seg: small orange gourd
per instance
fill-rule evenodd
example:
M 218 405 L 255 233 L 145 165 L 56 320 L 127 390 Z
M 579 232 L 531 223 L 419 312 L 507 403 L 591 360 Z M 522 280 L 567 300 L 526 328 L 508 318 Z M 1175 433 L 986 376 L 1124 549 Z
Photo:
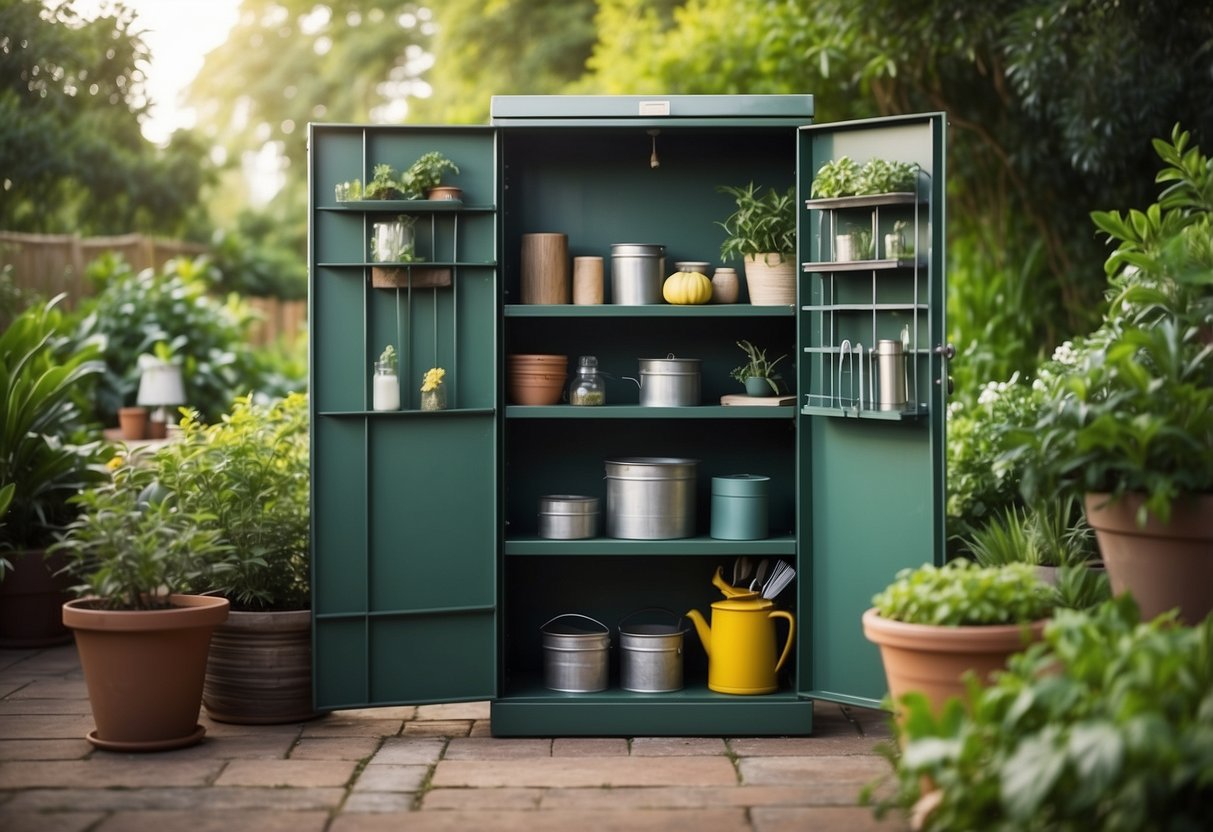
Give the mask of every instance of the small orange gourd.
M 710 279 L 705 275 L 699 272 L 687 272 L 679 271 L 669 276 L 665 281 L 663 287 L 663 297 L 669 304 L 690 305 L 706 304 L 710 301 L 712 294 L 712 284 Z

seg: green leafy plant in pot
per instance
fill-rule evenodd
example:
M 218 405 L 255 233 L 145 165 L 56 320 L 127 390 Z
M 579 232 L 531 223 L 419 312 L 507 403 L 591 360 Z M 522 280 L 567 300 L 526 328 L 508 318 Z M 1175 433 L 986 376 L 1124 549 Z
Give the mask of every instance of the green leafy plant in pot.
M 734 198 L 736 210 L 723 222 L 716 223 L 727 232 L 721 247 L 721 257 L 726 262 L 741 257 L 745 265 L 745 276 L 751 305 L 786 305 L 795 303 L 796 293 L 794 266 L 796 247 L 796 214 L 795 188 L 791 187 L 785 193 L 770 187 L 764 194 L 751 182 L 744 186 L 720 186 L 717 190 Z
M 861 616 L 864 635 L 879 646 L 894 709 L 911 690 L 922 693 L 936 710 L 941 710 L 949 698 L 966 696 L 965 675 L 971 673 L 984 683 L 1005 666 L 1007 658 L 1039 638 L 1057 600 L 1054 592 L 1027 563 L 984 568 L 962 558 L 939 568 L 931 564 L 899 571 L 894 581 L 873 598 L 873 606 Z
M 443 179 L 446 174 L 458 174 L 460 170 L 456 164 L 439 152 L 431 151 L 418 158 L 401 176 L 401 187 L 407 198 L 458 199 L 462 191 L 457 187 L 443 184 Z M 442 189 L 442 193 L 435 193 L 437 189 Z
M 1213 166 L 1177 127 L 1169 142 L 1154 141 L 1164 165 L 1157 180 L 1171 183 L 1147 211 L 1093 213 L 1095 224 L 1120 244 L 1105 264 L 1110 278 L 1110 302 L 1099 329 L 1066 351 L 1065 370 L 1051 379 L 1037 423 L 1020 435 L 1020 447 L 1009 454 L 1026 456 L 1024 487 L 1028 496 L 1068 493 L 1085 494 L 1087 518 L 1095 532 L 1114 593 L 1131 591 L 1147 618 L 1179 606 L 1181 621 L 1196 623 L 1213 611 L 1213 291 Z
M 775 372 L 775 366 L 787 356 L 783 355 L 773 360 L 766 359 L 766 350 L 760 349 L 747 340 L 742 340 L 735 343 L 747 354 L 747 363 L 731 370 L 730 377 L 744 385 L 749 396 L 780 395 L 782 377 Z
M 969 713 L 956 703 L 938 714 L 921 695 L 905 699 L 906 718 L 898 725 L 900 752 L 889 755 L 894 767 L 892 788 L 882 788 L 879 802 L 870 788 L 865 799 L 875 804 L 878 817 L 897 810 L 911 817 L 911 828 L 925 832 L 956 830 L 1049 830 L 1053 832 L 1207 829 L 1213 821 L 1209 751 L 1210 743 L 1209 692 L 1213 687 L 1213 618 L 1194 628 L 1177 626 L 1173 614 L 1143 624 L 1131 599 L 1124 596 L 1085 613 L 1059 609 L 1040 642 L 1010 660 L 1007 671 L 985 690 L 974 689 Z
M 97 728 L 87 738 L 97 747 L 117 751 L 157 751 L 188 746 L 201 740 L 205 730 L 197 723 L 211 632 L 227 618 L 229 603 L 225 598 L 185 594 L 184 589 L 227 567 L 222 558 L 228 551 L 213 530 L 204 528 L 206 517 L 182 510 L 171 497 L 156 489 L 151 468 L 122 466 L 115 470 L 112 481 L 81 492 L 75 499 L 82 511 L 51 550 L 65 555 L 69 572 L 83 582 L 74 589 L 83 596 L 63 605 L 63 622 L 73 630 Z
M 231 601 L 232 613 L 214 634 L 203 699 L 208 715 L 219 721 L 243 723 L 293 722 L 316 716 L 311 693 L 311 653 L 308 420 L 306 395 L 292 394 L 282 399 L 259 403 L 249 396 L 240 397 L 221 421 L 205 426 L 194 412 L 182 416 L 180 440 L 160 449 L 149 464 L 160 490 L 173 495 L 179 507 L 202 518 L 200 524 L 227 547 L 216 570 L 199 576 L 192 585 L 196 591 L 216 592 Z
M 62 557 L 45 555 L 57 532 L 79 512 L 69 499 L 87 485 L 107 478 L 102 460 L 107 453 L 103 443 L 90 438 L 82 407 L 94 379 L 104 370 L 98 338 L 72 345 L 65 331 L 65 322 L 57 307 L 62 295 L 44 305 L 30 307 L 16 317 L 0 336 L 0 487 L 11 494 L 4 527 L 0 534 L 0 647 L 35 647 L 70 641 L 72 635 L 62 624 L 61 605 L 71 598 L 69 578 L 56 574 L 63 565 Z

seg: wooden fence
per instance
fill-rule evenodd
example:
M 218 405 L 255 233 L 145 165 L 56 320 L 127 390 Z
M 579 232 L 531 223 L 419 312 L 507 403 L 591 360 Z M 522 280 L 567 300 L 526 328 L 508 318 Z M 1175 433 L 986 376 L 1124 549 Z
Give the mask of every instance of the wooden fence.
M 0 264 L 12 263 L 14 284 L 49 298 L 62 292 L 67 293 L 61 308 L 74 309 L 80 299 L 94 293 L 85 275 L 86 264 L 106 251 L 121 255 L 136 272 L 147 268 L 160 269 L 167 261 L 180 256 L 195 257 L 206 253 L 207 247 L 203 244 L 157 239 L 139 234 L 86 238 L 75 235 L 36 234 L 0 231 Z M 269 345 L 280 339 L 291 345 L 302 336 L 306 318 L 306 301 L 285 301 L 274 298 L 247 297 L 247 301 L 263 318 L 251 328 L 248 338 L 253 346 Z

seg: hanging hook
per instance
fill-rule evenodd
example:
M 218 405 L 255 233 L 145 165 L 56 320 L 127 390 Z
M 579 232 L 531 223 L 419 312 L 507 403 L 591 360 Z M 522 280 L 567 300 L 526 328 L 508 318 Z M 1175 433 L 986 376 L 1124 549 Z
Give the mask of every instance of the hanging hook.
M 651 147 L 650 168 L 655 169 L 659 167 L 660 163 L 657 152 L 656 143 L 656 137 L 661 131 L 657 129 L 650 129 L 646 131 L 651 138 Z

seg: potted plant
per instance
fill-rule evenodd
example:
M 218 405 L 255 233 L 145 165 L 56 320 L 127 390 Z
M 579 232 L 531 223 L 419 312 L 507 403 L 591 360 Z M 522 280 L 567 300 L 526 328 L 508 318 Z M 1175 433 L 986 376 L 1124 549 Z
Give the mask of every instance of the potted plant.
M 717 223 L 727 232 L 721 247 L 721 257 L 726 263 L 739 256 L 744 260 L 746 281 L 752 305 L 784 305 L 796 303 L 796 287 L 794 265 L 796 245 L 795 187 L 782 193 L 771 187 L 762 195 L 751 181 L 745 187 L 721 186 L 717 190 L 734 198 L 736 209 L 724 222 Z
M 1208 277 L 1213 266 L 1208 243 L 1213 216 L 1213 167 L 1198 148 L 1187 149 L 1188 135 L 1176 128 L 1169 143 L 1156 140 L 1155 147 L 1165 164 L 1157 180 L 1172 183 L 1146 212 L 1093 212 L 1095 224 L 1120 244 L 1105 266 L 1111 278 L 1110 302 L 1099 329 L 1069 349 L 1065 368 L 1050 380 L 1037 423 L 1020 434 L 1021 447 L 1014 452 L 1027 456 L 1024 487 L 1029 496 L 1070 492 L 1085 495 L 1087 521 L 1094 529 L 1114 593 L 1132 592 L 1147 619 L 1178 606 L 1181 620 L 1195 624 L 1213 611 L 1213 336 L 1213 298 Z
M 729 376 L 745 385 L 747 394 L 754 397 L 780 394 L 781 377 L 773 371 L 775 366 L 787 356 L 783 355 L 773 360 L 767 360 L 765 350 L 759 349 L 746 339 L 735 343 L 747 354 L 747 362 L 731 371 Z
M 812 197 L 821 199 L 905 192 L 912 192 L 916 186 L 917 168 L 909 163 L 872 158 L 861 166 L 846 154 L 837 159 L 825 162 L 815 175 L 811 188 Z
M 362 191 L 362 198 L 366 200 L 392 200 L 405 198 L 397 173 L 392 165 L 384 163 L 374 165 L 372 178 L 368 181 Z
M 425 372 L 420 390 L 421 395 L 420 402 L 420 409 L 424 411 L 436 411 L 445 409 L 447 405 L 446 394 L 444 383 L 445 369 L 438 367 L 429 369 Z
M 316 716 L 311 689 L 311 648 L 308 430 L 306 396 L 293 394 L 264 404 L 241 396 L 221 421 L 205 426 L 192 411 L 181 418 L 181 439 L 159 450 L 148 463 L 159 488 L 182 509 L 200 518 L 199 525 L 224 546 L 214 570 L 198 573 L 190 585 L 194 590 L 218 594 L 231 602 L 231 614 L 214 632 L 202 700 L 211 719 L 242 724 L 293 722 Z
M 227 618 L 229 603 L 225 598 L 185 594 L 185 588 L 198 583 L 209 572 L 223 568 L 215 558 L 227 550 L 214 530 L 204 528 L 205 518 L 182 509 L 173 497 L 156 492 L 150 467 L 123 465 L 116 469 L 111 481 L 83 491 L 73 499 L 83 510 L 51 550 L 66 556 L 68 572 L 83 582 L 74 588 L 82 597 L 63 605 L 63 621 L 74 633 L 96 726 L 87 739 L 98 748 L 117 751 L 153 751 L 184 747 L 200 741 L 206 730 L 197 723 L 212 629 Z
M 439 152 L 433 151 L 420 156 L 401 176 L 401 186 L 407 198 L 449 199 L 459 199 L 462 193 L 461 189 L 455 186 L 443 185 L 442 181 L 445 174 L 459 174 L 459 168 L 449 159 Z
M 71 597 L 69 577 L 57 574 L 63 565 L 63 557 L 45 554 L 56 533 L 79 512 L 68 500 L 87 484 L 103 480 L 107 473 L 102 463 L 107 448 L 100 441 L 89 441 L 79 401 L 91 380 L 105 370 L 100 358 L 99 339 L 90 339 L 73 347 L 61 333 L 60 295 L 45 305 L 27 308 L 0 335 L 0 488 L 11 494 L 0 552 L 8 565 L 0 580 L 0 647 L 37 647 L 69 641 L 72 634 L 63 626 L 61 607 Z
M 962 546 L 981 566 L 998 566 L 1010 563 L 1025 563 L 1033 565 L 1046 583 L 1056 584 L 1056 572 L 1059 568 L 1086 565 L 1096 559 L 1092 529 L 1085 523 L 1081 502 L 1075 495 L 1069 495 L 1043 500 L 1030 508 L 1018 505 L 1009 505 L 963 539 Z
M 1065 830 L 1087 832 L 1157 829 L 1202 829 L 1210 827 L 1209 746 L 1209 692 L 1213 686 L 1213 619 L 1196 628 L 1177 626 L 1172 615 L 1143 624 L 1131 599 L 1121 598 L 1086 612 L 1059 610 L 1038 645 L 1011 659 L 1006 672 L 984 691 L 976 692 L 968 714 L 958 704 L 938 715 L 921 696 L 905 699 L 906 717 L 897 727 L 902 752 L 889 755 L 894 767 L 893 782 L 876 807 L 878 817 L 897 809 L 911 817 L 911 828 L 925 832 L 982 829 Z
M 1006 664 L 1007 657 L 1038 639 L 1055 604 L 1055 594 L 1026 563 L 984 568 L 962 558 L 938 568 L 931 564 L 899 571 L 894 581 L 873 598 L 873 606 L 862 615 L 863 635 L 879 646 L 894 708 L 899 708 L 907 692 L 920 691 L 938 712 L 949 698 L 966 696 L 965 675 L 972 671 L 983 683 Z

